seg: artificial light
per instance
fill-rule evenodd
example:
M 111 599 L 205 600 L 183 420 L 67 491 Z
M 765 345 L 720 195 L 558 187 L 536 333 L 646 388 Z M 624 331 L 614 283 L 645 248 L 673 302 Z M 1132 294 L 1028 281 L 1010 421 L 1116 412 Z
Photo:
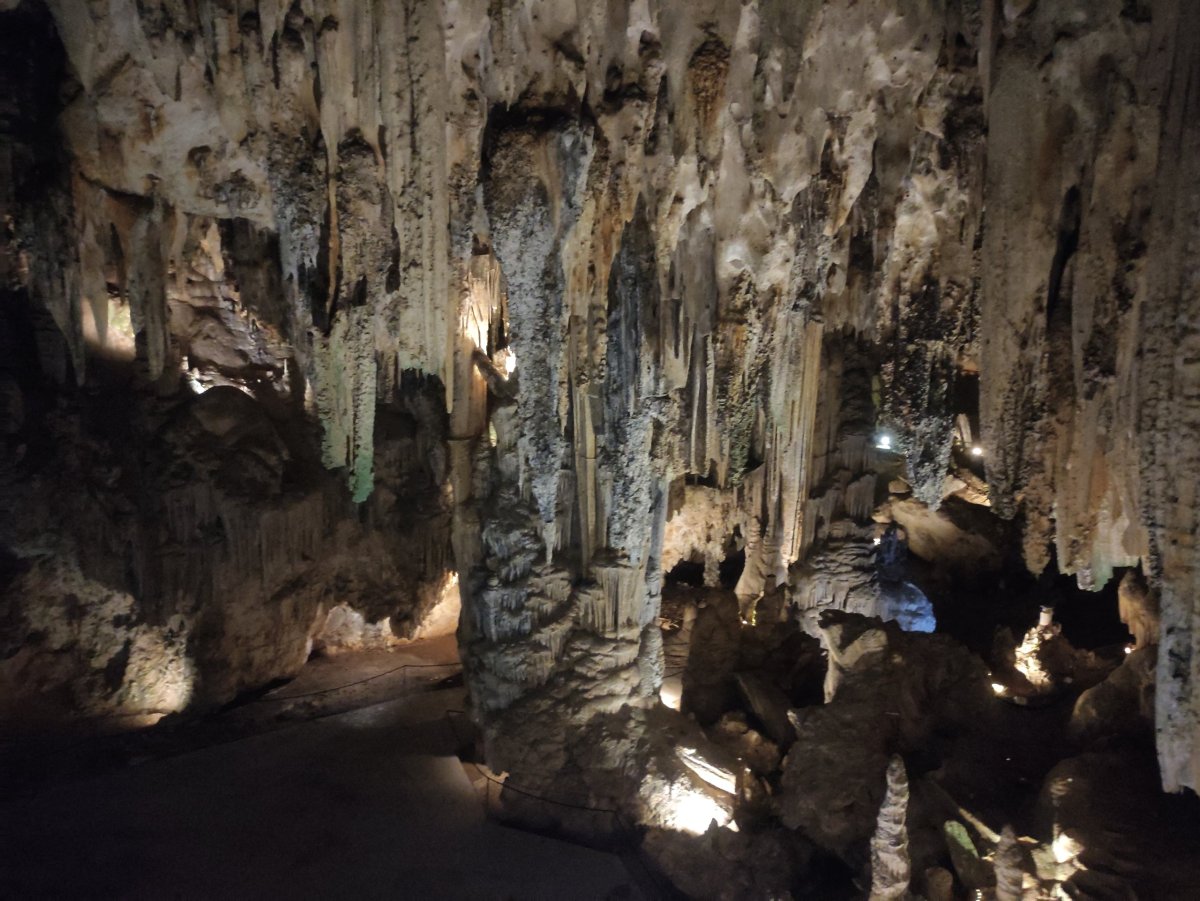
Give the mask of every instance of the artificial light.
M 682 689 L 681 680 L 679 676 L 664 677 L 659 693 L 660 699 L 664 705 L 674 710 L 679 711 L 681 706 L 681 699 Z
M 880 433 L 876 438 L 875 448 L 883 450 L 892 450 L 892 437 L 885 433 Z
M 728 811 L 707 795 L 696 791 L 686 791 L 682 796 L 674 800 L 671 806 L 670 819 L 674 828 L 696 835 L 702 835 L 706 833 L 711 823 L 715 820 L 719 828 L 727 826 L 731 819 Z
M 1052 852 L 1056 862 L 1061 865 L 1079 857 L 1083 850 L 1081 843 L 1066 832 L 1061 832 L 1052 840 Z
M 984 451 L 982 447 L 978 446 L 973 446 L 970 451 L 971 455 L 975 457 L 981 457 L 984 455 Z

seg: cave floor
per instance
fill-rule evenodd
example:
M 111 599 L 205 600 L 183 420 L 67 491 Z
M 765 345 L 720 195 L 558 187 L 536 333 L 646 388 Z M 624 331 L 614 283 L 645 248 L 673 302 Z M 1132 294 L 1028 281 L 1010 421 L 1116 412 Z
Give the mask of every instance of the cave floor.
M 83 779 L 62 782 L 0 805 L 0 898 L 292 899 L 309 898 L 482 899 L 642 898 L 618 856 L 511 829 L 486 819 L 479 794 L 455 755 L 456 739 L 446 713 L 464 706 L 464 690 L 435 684 L 405 697 L 299 722 Z M 350 668 L 377 674 L 387 659 L 337 659 L 303 674 L 276 694 L 295 694 L 342 682 Z

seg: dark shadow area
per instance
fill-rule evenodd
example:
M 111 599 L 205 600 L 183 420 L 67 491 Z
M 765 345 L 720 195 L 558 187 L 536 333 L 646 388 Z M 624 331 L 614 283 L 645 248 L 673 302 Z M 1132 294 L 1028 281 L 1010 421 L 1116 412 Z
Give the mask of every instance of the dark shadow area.
M 743 572 L 746 560 L 744 548 L 740 547 L 740 537 L 736 534 L 729 539 L 725 555 L 718 567 L 719 587 L 730 590 L 735 588 Z M 705 563 L 701 560 L 684 559 L 677 563 L 664 577 L 664 586 L 689 586 L 695 588 L 704 588 Z
M 697 563 L 686 560 L 681 560 L 664 576 L 665 585 L 685 585 L 697 588 L 704 588 L 704 562 Z
M 1075 647 L 1095 649 L 1128 642 L 1130 637 L 1127 627 L 1119 618 L 1118 587 L 1126 569 L 1117 569 L 1107 583 L 1097 591 L 1089 591 L 1079 588 L 1075 576 L 1057 574 L 1053 577 L 1049 594 L 1054 603 L 1055 619 L 1062 625 L 1064 634 Z

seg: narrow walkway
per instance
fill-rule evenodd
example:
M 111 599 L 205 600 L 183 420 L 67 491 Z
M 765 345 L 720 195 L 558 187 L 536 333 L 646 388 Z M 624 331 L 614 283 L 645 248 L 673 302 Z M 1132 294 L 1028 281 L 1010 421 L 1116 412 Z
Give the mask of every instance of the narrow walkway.
M 618 857 L 508 828 L 485 819 L 480 798 L 454 754 L 455 740 L 444 711 L 463 707 L 463 689 L 451 688 L 423 692 L 146 763 L 90 779 L 59 784 L 20 800 L 0 804 L 0 898 L 245 899 L 556 899 L 633 899 L 642 897 Z M 276 693 L 300 694 L 305 684 L 298 679 Z

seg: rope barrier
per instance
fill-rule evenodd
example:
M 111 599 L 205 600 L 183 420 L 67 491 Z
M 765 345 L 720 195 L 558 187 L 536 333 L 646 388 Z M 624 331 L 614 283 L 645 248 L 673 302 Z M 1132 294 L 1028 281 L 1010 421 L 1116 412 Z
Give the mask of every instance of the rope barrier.
M 359 680 L 328 688 L 290 695 L 256 698 L 239 705 L 224 707 L 211 714 L 208 720 L 217 720 L 236 709 L 261 704 L 302 699 L 331 693 L 358 686 L 398 672 L 414 669 L 427 669 L 452 667 L 461 668 L 461 662 L 448 662 L 429 664 L 404 664 Z M 95 731 L 80 740 L 46 752 L 52 757 L 63 756 L 86 747 L 94 747 L 98 739 L 127 737 L 129 733 L 106 733 Z M 81 722 L 100 727 L 106 722 L 117 719 L 167 715 L 156 711 L 139 713 L 119 712 Z M 20 750 L 20 743 L 14 741 L 0 746 L 0 753 Z M 406 671 L 403 692 L 407 694 L 407 673 Z
M 297 694 L 277 696 L 265 696 L 254 699 L 246 704 L 271 703 L 288 700 L 295 700 L 327 694 L 364 684 L 398 672 L 406 671 L 410 669 L 420 669 L 454 667 L 461 668 L 461 662 L 448 662 L 431 664 L 404 664 L 382 672 L 342 685 Z
M 404 664 L 364 678 L 340 685 L 297 694 L 273 696 L 266 695 L 247 701 L 242 704 L 233 704 L 221 709 L 222 714 L 229 711 L 244 706 L 293 700 L 298 700 L 332 693 L 368 683 L 395 673 L 415 669 L 462 667 L 461 661 L 429 664 Z M 170 715 L 169 711 L 144 711 L 140 712 L 115 712 L 80 722 L 102 724 L 106 721 L 117 719 Z M 664 678 L 670 678 L 681 674 L 686 670 L 685 666 L 664 671 Z

